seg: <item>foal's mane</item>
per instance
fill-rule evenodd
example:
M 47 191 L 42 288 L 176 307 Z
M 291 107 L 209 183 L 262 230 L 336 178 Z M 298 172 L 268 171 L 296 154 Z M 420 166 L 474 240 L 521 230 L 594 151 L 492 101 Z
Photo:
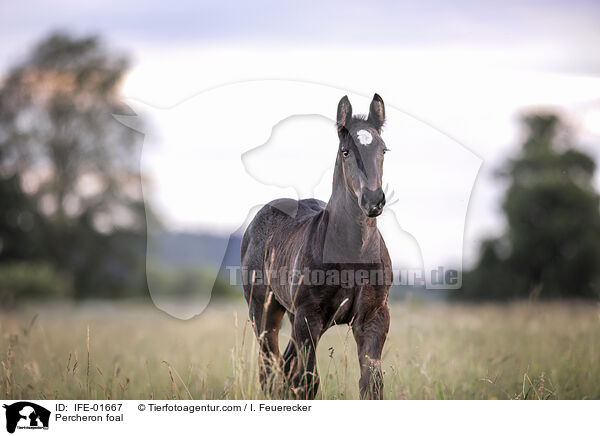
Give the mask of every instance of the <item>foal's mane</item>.
M 350 120 L 344 125 L 343 126 L 337 125 L 338 131 L 341 134 L 345 136 L 349 134 L 350 127 L 357 123 L 367 123 L 368 117 L 367 115 L 361 114 L 357 114 L 352 116 Z

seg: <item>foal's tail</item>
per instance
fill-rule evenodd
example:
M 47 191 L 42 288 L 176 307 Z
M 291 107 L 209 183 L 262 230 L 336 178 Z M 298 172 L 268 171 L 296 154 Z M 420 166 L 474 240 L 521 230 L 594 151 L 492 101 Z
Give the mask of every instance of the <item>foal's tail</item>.
M 241 266 L 244 266 L 244 262 L 251 238 L 250 233 L 251 235 L 250 228 L 252 226 L 252 222 L 248 227 L 244 233 L 242 237 L 241 244 L 240 252 Z

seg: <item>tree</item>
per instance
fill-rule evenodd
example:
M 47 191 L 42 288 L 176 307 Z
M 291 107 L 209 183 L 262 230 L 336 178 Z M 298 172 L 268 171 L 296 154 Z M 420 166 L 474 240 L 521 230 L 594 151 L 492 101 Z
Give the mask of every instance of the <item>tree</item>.
M 144 288 L 145 211 L 142 199 L 139 167 L 140 143 L 138 134 L 116 121 L 112 114 L 128 112 L 119 99 L 120 85 L 128 66 L 126 58 L 109 52 L 97 37 L 76 38 L 57 32 L 41 42 L 24 62 L 10 71 L 0 88 L 0 189 L 2 193 L 0 262 L 18 259 L 50 261 L 58 269 L 73 276 L 76 296 L 109 296 L 138 293 Z
M 503 203 L 503 208 L 507 222 L 507 230 L 500 238 L 483 241 L 479 260 L 474 269 L 465 275 L 463 298 L 498 299 L 529 297 L 555 298 L 562 297 L 597 298 L 600 294 L 600 221 L 599 198 L 593 187 L 593 178 L 596 166 L 592 158 L 570 146 L 571 139 L 567 130 L 555 114 L 540 114 L 523 117 L 522 121 L 526 131 L 526 139 L 519 155 L 505 164 L 497 176 L 510 182 Z

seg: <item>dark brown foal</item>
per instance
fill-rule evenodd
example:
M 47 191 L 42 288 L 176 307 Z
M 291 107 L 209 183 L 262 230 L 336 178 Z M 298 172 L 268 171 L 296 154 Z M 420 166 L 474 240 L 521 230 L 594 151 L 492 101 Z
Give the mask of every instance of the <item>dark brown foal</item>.
M 380 135 L 385 118 L 384 102 L 376 93 L 367 118 L 352 116 L 352 108 L 346 96 L 338 104 L 337 124 L 340 141 L 334 173 L 332 195 L 328 203 L 313 199 L 300 200 L 280 199 L 267 204 L 257 214 L 244 234 L 241 251 L 244 292 L 260 347 L 260 378 L 264 391 L 274 394 L 272 378 L 275 368 L 280 369 L 292 397 L 311 399 L 315 397 L 319 384 L 316 361 L 316 348 L 323 333 L 334 324 L 350 324 L 357 344 L 361 374 L 359 385 L 362 398 L 381 399 L 383 394 L 383 376 L 381 368 L 381 357 L 390 322 L 387 298 L 392 278 L 390 257 L 377 227 L 377 219 L 386 203 L 382 188 L 383 156 L 387 149 Z M 292 328 L 290 341 L 282 356 L 279 349 L 278 334 L 285 312 L 290 316 Z

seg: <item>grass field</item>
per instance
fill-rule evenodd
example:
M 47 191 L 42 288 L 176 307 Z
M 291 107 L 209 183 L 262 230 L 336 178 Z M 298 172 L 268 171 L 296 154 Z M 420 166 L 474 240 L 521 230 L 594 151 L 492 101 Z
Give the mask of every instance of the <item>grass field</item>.
M 2 399 L 243 399 L 264 398 L 257 383 L 256 343 L 242 304 L 211 307 L 195 320 L 183 321 L 171 318 L 149 305 L 120 303 L 116 305 L 96 304 L 23 309 L 17 312 L 0 314 L 0 375 Z M 593 303 L 528 303 L 474 306 L 437 304 L 396 303 L 391 305 L 392 323 L 384 351 L 385 399 L 600 399 L 600 306 Z M 358 399 L 358 367 L 354 340 L 346 325 L 329 330 L 319 345 L 318 367 L 322 382 L 317 399 Z M 289 338 L 288 324 L 279 338 L 283 347 Z

